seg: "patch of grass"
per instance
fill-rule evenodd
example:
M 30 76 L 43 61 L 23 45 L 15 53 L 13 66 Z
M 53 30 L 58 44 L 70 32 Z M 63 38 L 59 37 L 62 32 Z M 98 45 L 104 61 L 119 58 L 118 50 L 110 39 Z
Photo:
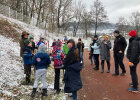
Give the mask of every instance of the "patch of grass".
M 4 20 L 0 19 L 0 34 L 6 37 L 11 38 L 12 38 L 14 42 L 18 42 L 20 39 L 20 35 L 12 25 L 6 20 Z

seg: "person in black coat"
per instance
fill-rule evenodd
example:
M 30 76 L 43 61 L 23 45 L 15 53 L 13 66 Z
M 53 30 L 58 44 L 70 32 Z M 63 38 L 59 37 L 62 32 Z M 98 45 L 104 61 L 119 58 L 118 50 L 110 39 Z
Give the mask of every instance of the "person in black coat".
M 82 69 L 82 64 L 80 62 L 80 58 L 78 52 L 78 50 L 75 46 L 75 41 L 72 39 L 71 38 L 68 42 L 68 48 L 70 49 L 65 59 L 64 60 L 64 64 L 63 62 L 65 71 L 64 80 L 63 80 L 65 83 L 64 92 L 67 93 L 72 93 L 73 97 L 73 100 L 77 100 L 77 91 L 81 89 L 82 87 L 82 82 L 80 74 L 80 72 Z
M 123 61 L 124 57 L 124 53 L 127 46 L 127 43 L 125 39 L 122 35 L 120 35 L 118 30 L 116 30 L 115 32 L 114 30 L 114 35 L 116 38 L 114 42 L 114 49 L 113 47 L 114 54 L 115 68 L 115 73 L 111 75 L 115 76 L 119 75 L 119 66 L 120 65 L 121 70 L 122 68 L 122 73 L 120 75 L 123 76 L 126 74 L 125 66 L 124 65 Z
M 129 46 L 127 52 L 127 57 L 129 60 L 130 72 L 132 80 L 132 83 L 128 84 L 133 87 L 129 88 L 128 87 L 128 91 L 134 92 L 138 92 L 138 79 L 137 75 L 136 71 L 137 73 L 136 69 L 139 62 L 139 51 L 138 53 L 139 49 L 139 45 L 138 47 L 139 43 L 139 41 L 140 41 L 136 35 L 136 31 L 134 30 L 133 30 L 129 33 L 130 37 L 129 42 Z

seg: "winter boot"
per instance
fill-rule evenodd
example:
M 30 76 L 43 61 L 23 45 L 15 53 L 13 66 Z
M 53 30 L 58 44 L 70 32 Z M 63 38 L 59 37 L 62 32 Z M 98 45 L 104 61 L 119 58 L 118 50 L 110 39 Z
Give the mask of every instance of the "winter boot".
M 34 88 L 33 89 L 31 96 L 33 99 L 35 97 L 36 91 L 38 89 Z
M 47 89 L 43 89 L 42 96 L 47 96 Z

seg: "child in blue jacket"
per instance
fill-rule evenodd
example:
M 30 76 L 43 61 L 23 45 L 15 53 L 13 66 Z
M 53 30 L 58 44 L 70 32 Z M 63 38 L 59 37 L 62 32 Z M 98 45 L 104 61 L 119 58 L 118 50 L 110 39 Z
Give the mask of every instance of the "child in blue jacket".
M 32 53 L 31 48 L 32 44 L 27 38 L 24 42 L 25 47 L 23 49 L 23 55 L 24 65 L 24 69 L 26 76 L 26 85 L 29 85 L 30 81 L 31 72 L 32 58 Z
M 34 56 L 33 61 L 33 65 L 35 65 L 36 69 L 35 81 L 34 84 L 32 94 L 31 96 L 32 98 L 35 97 L 36 92 L 38 85 L 39 79 L 42 78 L 43 88 L 42 96 L 46 96 L 47 94 L 47 85 L 46 78 L 47 68 L 49 65 L 50 64 L 51 64 L 50 58 L 48 54 L 46 52 L 46 48 L 45 44 L 41 43 L 43 44 L 40 44 L 38 51 L 38 53 Z

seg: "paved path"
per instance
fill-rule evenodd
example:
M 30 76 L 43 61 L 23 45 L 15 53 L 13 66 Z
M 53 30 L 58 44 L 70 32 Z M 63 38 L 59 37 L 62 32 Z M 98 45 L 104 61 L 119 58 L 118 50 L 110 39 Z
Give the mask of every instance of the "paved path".
M 140 100 L 140 92 L 136 94 L 137 93 L 132 93 L 127 91 L 127 88 L 130 86 L 128 85 L 131 81 L 130 74 L 128 63 L 128 61 L 126 57 L 124 58 L 124 62 L 127 72 L 126 76 L 112 76 L 112 75 L 114 72 L 114 62 L 113 55 L 111 55 L 111 73 L 106 73 L 107 67 L 105 64 L 105 73 L 102 74 L 101 71 L 94 71 L 93 68 L 96 65 L 90 65 L 90 60 L 88 58 L 88 53 L 86 49 L 85 51 L 84 57 L 85 61 L 85 65 L 81 73 L 82 77 L 83 84 L 83 88 L 79 91 L 79 100 Z M 137 70 L 139 81 L 140 84 L 140 65 L 139 63 Z M 101 67 L 100 68 L 101 70 Z M 121 73 L 121 70 L 120 71 Z

